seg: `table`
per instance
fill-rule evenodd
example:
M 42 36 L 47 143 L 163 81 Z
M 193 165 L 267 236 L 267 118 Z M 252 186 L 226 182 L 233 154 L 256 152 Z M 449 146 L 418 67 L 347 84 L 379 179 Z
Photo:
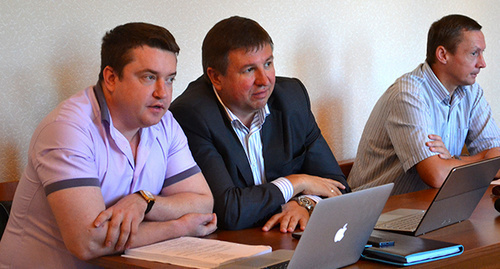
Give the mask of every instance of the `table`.
M 500 267 L 500 213 L 494 209 L 494 202 L 496 198 L 491 195 L 491 185 L 482 198 L 472 215 L 468 220 L 439 229 L 421 236 L 421 237 L 445 241 L 464 245 L 464 253 L 458 256 L 418 265 L 411 266 L 410 268 L 491 268 Z M 259 227 L 237 231 L 218 231 L 205 238 L 215 239 L 247 244 L 261 244 L 270 245 L 274 249 L 294 249 L 298 241 L 289 234 L 282 234 L 276 228 L 268 232 L 262 232 Z M 384 213 L 400 207 L 422 209 L 427 209 L 438 189 L 430 189 L 406 194 L 391 196 L 384 207 Z M 90 262 L 94 264 L 110 268 L 181 268 L 173 265 L 127 258 L 115 255 L 101 257 Z M 345 268 L 395 268 L 385 264 L 362 260 Z

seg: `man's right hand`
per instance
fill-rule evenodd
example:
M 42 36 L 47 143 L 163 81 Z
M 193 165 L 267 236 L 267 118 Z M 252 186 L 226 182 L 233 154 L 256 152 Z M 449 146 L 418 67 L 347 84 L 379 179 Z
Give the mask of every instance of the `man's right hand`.
M 146 204 L 141 196 L 136 194 L 130 194 L 119 200 L 117 203 L 103 211 L 98 215 L 94 222 L 94 226 L 97 228 L 101 227 L 104 222 L 109 221 L 108 229 L 105 241 L 105 247 L 111 247 L 114 243 L 115 250 L 120 251 L 124 249 L 126 245 L 130 245 L 139 228 L 140 223 L 143 221 Z
M 275 226 L 279 224 L 280 226 L 280 230 L 282 233 L 293 232 L 296 228 L 297 225 L 300 225 L 300 229 L 304 230 L 306 226 L 309 219 L 309 212 L 305 208 L 301 206 L 295 201 L 290 201 L 282 206 L 282 212 L 276 214 L 271 217 L 261 229 L 266 232 L 270 230 Z

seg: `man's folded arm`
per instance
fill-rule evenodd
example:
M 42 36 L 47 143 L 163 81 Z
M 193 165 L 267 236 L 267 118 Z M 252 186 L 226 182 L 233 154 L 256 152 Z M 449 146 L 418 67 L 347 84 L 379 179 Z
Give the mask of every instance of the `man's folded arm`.
M 145 217 L 146 220 L 155 221 L 163 221 L 176 219 L 188 213 L 212 213 L 213 209 L 214 201 L 211 191 L 202 173 L 198 172 L 193 175 L 169 186 L 163 188 L 160 195 L 156 197 L 155 203 L 152 209 Z
M 95 186 L 82 186 L 63 189 L 48 194 L 48 200 L 66 246 L 70 252 L 80 259 L 85 260 L 123 251 L 125 247 L 135 247 L 185 235 L 201 236 L 213 232 L 216 227 L 215 223 L 210 223 L 216 218 L 210 214 L 202 214 L 165 222 L 143 222 L 143 211 L 141 216 L 140 210 L 144 210 L 145 206 L 136 203 L 138 208 L 129 208 L 129 214 L 116 214 L 96 228 L 95 220 L 99 214 L 106 209 L 100 188 Z M 121 200 L 136 201 L 142 198 L 135 194 L 130 194 Z M 124 241 L 121 247 L 117 245 L 119 240 Z
M 415 167 L 421 178 L 427 185 L 433 188 L 440 188 L 446 178 L 451 170 L 455 167 L 466 164 L 476 162 L 481 160 L 495 157 L 500 155 L 500 148 L 493 148 L 488 150 L 483 151 L 475 155 L 467 156 L 460 156 L 460 159 L 456 158 L 443 159 L 438 156 L 440 155 L 435 155 L 427 158 L 418 163 Z M 500 176 L 500 172 L 494 177 L 497 178 Z

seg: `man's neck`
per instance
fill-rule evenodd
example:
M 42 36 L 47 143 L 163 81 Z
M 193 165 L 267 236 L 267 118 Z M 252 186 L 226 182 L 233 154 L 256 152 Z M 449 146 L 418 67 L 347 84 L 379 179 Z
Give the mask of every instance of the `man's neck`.
M 250 114 L 246 115 L 243 119 L 241 116 L 237 116 L 240 120 L 246 127 L 250 129 L 251 127 L 251 125 L 255 116 L 255 115 L 257 112 L 252 113 L 254 114 Z
M 216 89 L 213 86 L 213 90 L 219 102 L 224 108 L 228 110 L 235 116 L 248 128 L 250 128 L 250 127 L 257 112 L 257 111 L 250 113 L 240 112 L 242 111 L 232 109 L 224 103 L 224 102 L 220 97 Z M 228 117 L 230 118 L 229 114 Z
M 440 68 L 438 64 L 435 63 L 435 64 L 430 65 L 431 69 L 435 75 L 444 87 L 445 87 L 451 97 L 453 94 L 453 93 L 459 85 L 455 85 L 454 83 L 451 83 L 449 78 L 446 72 L 445 72 Z

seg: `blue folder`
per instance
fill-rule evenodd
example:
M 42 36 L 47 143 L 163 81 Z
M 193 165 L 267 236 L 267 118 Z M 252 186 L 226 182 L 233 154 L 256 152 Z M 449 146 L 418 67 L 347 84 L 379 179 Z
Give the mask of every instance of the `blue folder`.
M 441 241 L 417 237 L 376 230 L 371 234 L 389 241 L 394 241 L 394 245 L 392 246 L 383 247 L 367 246 L 360 257 L 365 259 L 400 266 L 409 266 L 447 258 L 459 255 L 464 251 L 463 245 Z

